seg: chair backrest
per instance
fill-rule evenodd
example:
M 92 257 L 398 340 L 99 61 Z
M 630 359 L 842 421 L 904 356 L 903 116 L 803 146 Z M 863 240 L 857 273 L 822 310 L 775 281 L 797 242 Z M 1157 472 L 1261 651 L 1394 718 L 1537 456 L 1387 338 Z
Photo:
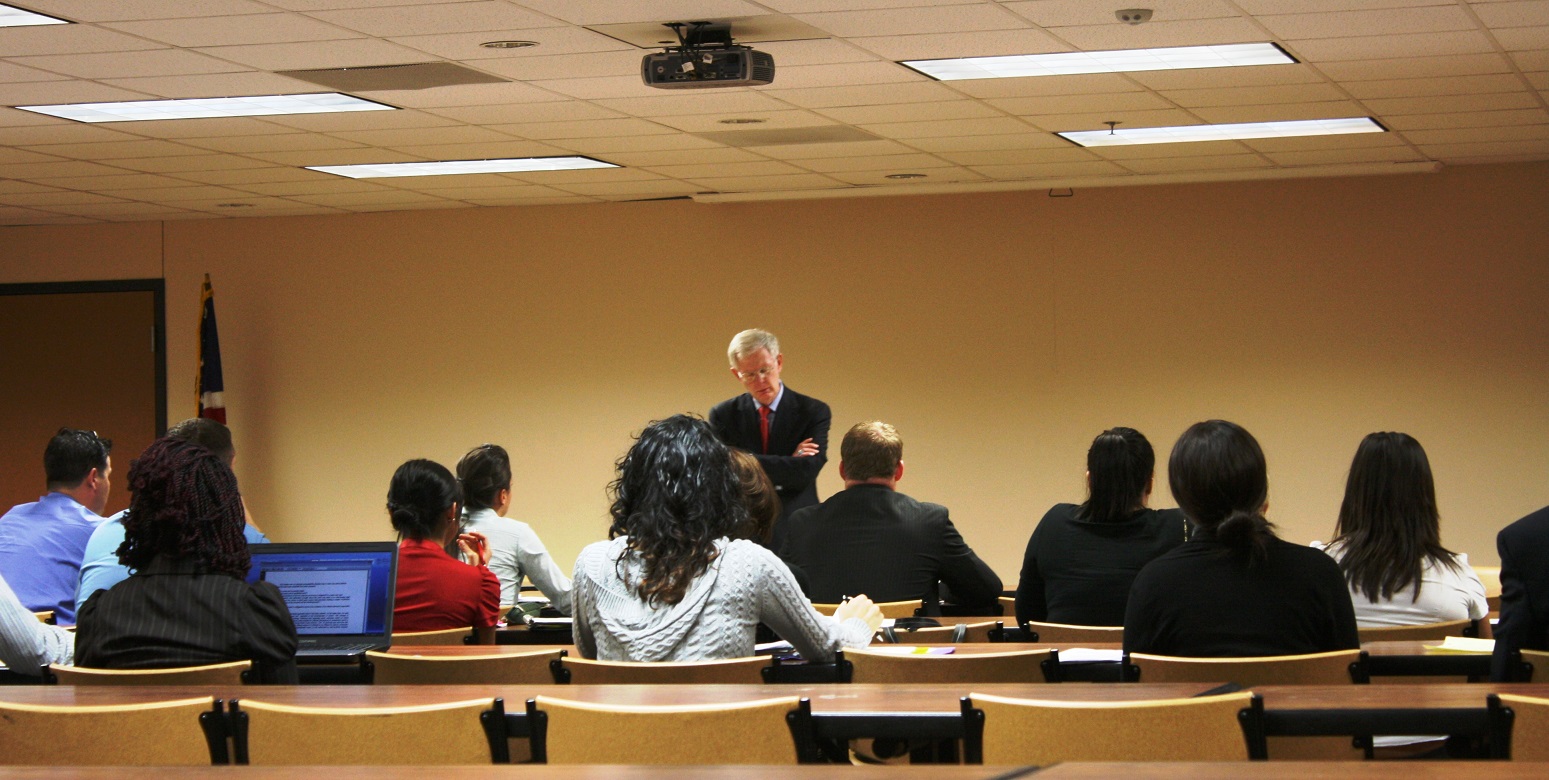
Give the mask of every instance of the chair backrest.
M 249 700 L 231 701 L 230 715 L 234 739 L 235 762 L 261 765 L 444 765 L 492 763 L 492 749 L 479 715 L 493 706 L 491 698 L 416 706 L 381 708 L 329 708 L 290 706 Z
M 671 706 L 610 705 L 571 701 L 542 696 L 528 702 L 529 723 L 542 723 L 532 729 L 533 760 L 555 764 L 793 764 L 810 754 L 810 708 L 805 700 L 794 696 L 727 704 Z
M 882 602 L 875 603 L 884 618 L 890 618 L 894 619 L 914 616 L 923 606 L 923 602 L 919 600 L 912 601 Z M 813 607 L 822 614 L 832 616 L 840 604 L 822 603 L 812 603 Z
M 1361 643 L 1380 641 L 1412 641 L 1441 640 L 1449 636 L 1467 636 L 1474 626 L 1474 620 L 1460 620 L 1405 626 L 1393 626 L 1358 628 Z
M 368 651 L 366 657 L 372 668 L 372 681 L 376 684 L 546 684 L 554 682 L 549 663 L 565 654 L 561 648 L 518 653 L 468 656 L 419 656 L 400 653 Z
M 54 682 L 65 685 L 239 685 L 245 682 L 251 668 L 251 661 L 240 661 L 198 666 L 157 669 L 103 669 L 63 665 L 49 665 L 48 671 Z
M 1204 761 L 1247 760 L 1250 755 L 1242 717 L 1257 711 L 1251 706 L 1256 694 L 1245 692 L 1177 699 L 1129 701 L 1046 701 L 1019 699 L 973 693 L 962 702 L 968 737 L 965 752 L 971 763 L 1040 765 L 1070 761 Z
M 1519 682 L 1532 682 L 1536 673 L 1540 681 L 1549 680 L 1549 651 L 1521 649 L 1520 653 L 1522 664 L 1518 672 Z
M 78 706 L 32 705 L 0 702 L 0 765 L 47 765 L 192 766 L 227 762 L 221 701 L 205 697 L 135 704 Z
M 907 630 L 894 627 L 882 630 L 883 642 L 895 641 L 900 644 L 928 644 L 981 643 L 998 641 L 1003 625 L 1002 621 L 990 621 L 928 627 Z
M 933 654 L 911 654 L 851 648 L 844 651 L 844 656 L 853 666 L 852 682 L 859 683 L 1040 683 L 1047 681 L 1042 665 L 1053 657 L 1050 650 L 1027 650 L 991 653 Z
M 55 610 L 45 610 L 43 611 L 38 611 L 33 613 L 36 618 L 41 622 L 45 624 L 55 624 Z
M 1494 613 L 1499 611 L 1502 591 L 1501 574 L 1501 567 L 1497 566 L 1492 567 L 1472 566 L 1472 568 L 1484 586 L 1487 602 L 1490 612 Z
M 1002 616 L 1010 616 L 1014 618 L 1015 614 L 1015 597 L 1001 596 L 998 599 L 998 604 L 1002 611 Z
M 603 661 L 566 657 L 559 658 L 551 663 L 554 682 L 580 684 L 678 684 L 701 683 L 724 684 L 763 684 L 762 669 L 772 662 L 768 655 L 742 658 L 687 662 L 625 662 Z
M 1126 680 L 1150 683 L 1179 682 L 1233 682 L 1246 687 L 1266 685 L 1301 684 L 1340 684 L 1353 682 L 1352 665 L 1359 667 L 1362 651 L 1353 649 L 1298 655 L 1222 658 L 1201 658 L 1164 656 L 1135 653 L 1128 654 L 1125 659 Z
M 1504 694 L 1490 696 L 1492 713 L 1498 712 L 1500 704 L 1510 708 L 1511 716 L 1508 730 L 1511 761 L 1549 761 L 1549 698 Z
M 1033 642 L 1067 644 L 1072 643 L 1108 643 L 1123 642 L 1123 626 L 1093 626 L 1029 621 L 1024 626 L 1025 630 L 1035 634 L 1036 638 L 1029 637 Z
M 394 632 L 391 636 L 390 642 L 393 647 L 409 645 L 458 645 L 465 644 L 464 639 L 472 635 L 472 628 L 456 628 L 440 630 L 417 632 Z

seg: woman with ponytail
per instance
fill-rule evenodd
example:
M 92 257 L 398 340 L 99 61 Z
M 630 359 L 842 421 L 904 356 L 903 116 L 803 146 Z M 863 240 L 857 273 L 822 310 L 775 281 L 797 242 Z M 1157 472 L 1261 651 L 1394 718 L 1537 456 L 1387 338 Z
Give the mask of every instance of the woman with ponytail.
M 457 475 L 463 491 L 464 504 L 463 531 L 484 534 L 489 542 L 490 553 L 489 566 L 501 582 L 501 605 L 516 606 L 524 578 L 530 580 L 549 600 L 550 606 L 567 616 L 571 611 L 571 581 L 552 559 L 536 532 L 527 523 L 505 517 L 512 500 L 512 471 L 507 451 L 499 445 L 484 444 L 467 452 L 457 465 Z
M 280 591 L 270 582 L 245 582 L 250 567 L 243 505 L 232 470 L 220 456 L 193 442 L 164 437 L 152 443 L 129 468 L 131 504 L 123 520 L 125 539 L 118 549 L 118 560 L 132 571 L 131 576 L 90 599 L 79 611 L 76 641 L 76 664 L 97 668 L 142 669 L 200 665 L 250 660 L 258 682 L 296 684 L 297 633 Z
M 387 507 L 393 527 L 400 535 L 400 544 L 393 629 L 397 632 L 416 632 L 463 628 L 471 628 L 480 644 L 494 644 L 494 628 L 500 617 L 500 582 L 488 566 L 491 549 L 482 533 L 460 533 L 460 506 L 463 498 L 458 482 L 443 465 L 419 458 L 405 463 L 394 472 L 387 497 Z M 451 557 L 445 550 L 455 542 L 468 564 Z
M 1135 579 L 1124 618 L 1125 651 L 1181 656 L 1217 657 L 1301 654 L 1360 647 L 1354 614 L 1344 577 L 1337 564 L 1320 550 L 1279 540 L 1267 518 L 1267 468 L 1261 447 L 1251 434 L 1232 422 L 1214 420 L 1193 424 L 1176 442 L 1169 461 L 1169 484 L 1175 499 L 1194 526 L 1190 541 L 1147 565 Z
M 1016 618 L 1019 625 L 1031 621 L 1100 626 L 1121 625 L 1131 584 L 1143 565 L 1185 542 L 1187 523 L 1179 509 L 1154 510 L 1146 507 L 1153 487 L 1155 455 L 1151 444 L 1138 430 L 1117 426 L 1098 435 L 1087 452 L 1088 501 L 1079 505 L 1066 503 L 1054 505 L 1039 522 L 1028 543 L 1016 595 Z

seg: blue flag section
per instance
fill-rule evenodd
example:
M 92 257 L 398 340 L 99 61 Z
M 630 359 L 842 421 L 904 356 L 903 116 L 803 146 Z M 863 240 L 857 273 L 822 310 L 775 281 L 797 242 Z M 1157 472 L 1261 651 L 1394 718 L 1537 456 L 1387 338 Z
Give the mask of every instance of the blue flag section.
M 205 274 L 201 298 L 201 313 L 199 337 L 199 365 L 196 380 L 196 396 L 198 400 L 198 416 L 213 419 L 224 424 L 227 420 L 223 395 L 223 376 L 215 311 L 210 276 Z

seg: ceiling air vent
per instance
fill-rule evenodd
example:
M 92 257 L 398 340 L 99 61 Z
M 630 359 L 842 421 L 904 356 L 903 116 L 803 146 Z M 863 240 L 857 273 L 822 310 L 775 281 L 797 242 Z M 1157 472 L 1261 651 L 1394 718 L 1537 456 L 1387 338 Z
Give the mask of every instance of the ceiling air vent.
M 468 84 L 500 83 L 508 80 L 467 68 L 451 62 L 422 63 L 302 70 L 277 71 L 278 74 L 320 85 L 341 92 L 355 92 L 397 90 L 414 90 Z

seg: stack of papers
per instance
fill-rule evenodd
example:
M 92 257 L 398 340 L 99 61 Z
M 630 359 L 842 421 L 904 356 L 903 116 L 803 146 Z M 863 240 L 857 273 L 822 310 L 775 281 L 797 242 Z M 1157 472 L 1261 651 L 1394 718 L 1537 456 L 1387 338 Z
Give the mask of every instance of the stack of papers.
M 1424 645 L 1426 652 L 1436 654 L 1488 654 L 1493 653 L 1495 643 L 1494 639 L 1481 639 L 1477 638 L 1449 636 L 1444 638 L 1441 645 Z

